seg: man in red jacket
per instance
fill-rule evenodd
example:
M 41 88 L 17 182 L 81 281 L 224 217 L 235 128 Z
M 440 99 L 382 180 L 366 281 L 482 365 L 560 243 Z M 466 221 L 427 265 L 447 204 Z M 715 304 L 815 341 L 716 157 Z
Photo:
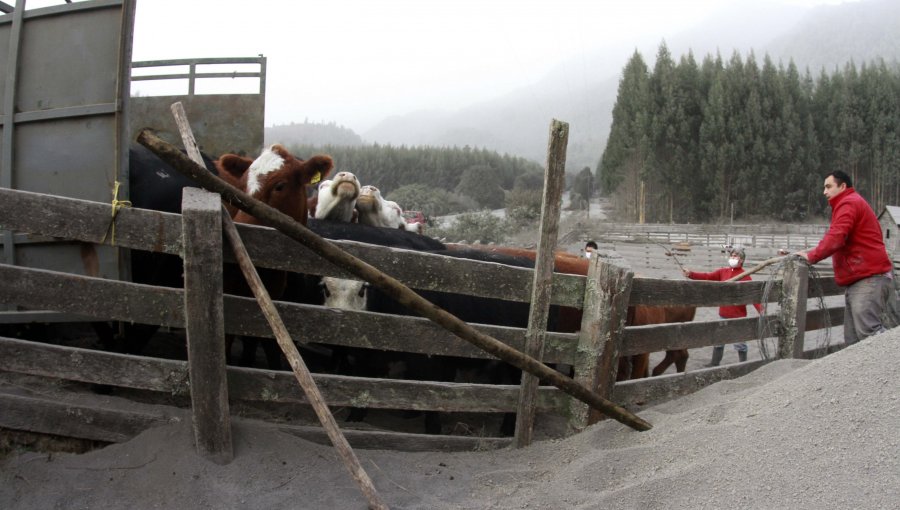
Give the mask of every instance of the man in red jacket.
M 743 248 L 731 248 L 728 253 L 728 261 L 729 267 L 723 267 L 709 273 L 702 273 L 683 269 L 684 276 L 693 280 L 725 281 L 737 276 L 744 272 L 743 265 L 746 256 Z M 742 318 L 747 316 L 746 305 L 728 305 L 719 308 L 719 316 L 725 319 Z M 706 367 L 719 366 L 724 354 L 724 345 L 715 345 L 713 351 L 712 360 Z M 747 361 L 747 344 L 743 342 L 734 343 L 740 362 Z M 758 312 L 762 314 L 762 308 L 760 304 L 753 304 Z M 739 281 L 748 281 L 752 279 L 747 275 Z
M 797 253 L 812 264 L 831 256 L 837 285 L 845 287 L 844 339 L 847 345 L 884 331 L 882 316 L 885 302 L 892 278 L 892 264 L 887 254 L 880 227 L 874 212 L 867 202 L 853 189 L 850 177 L 842 171 L 835 171 L 827 176 L 824 183 L 824 193 L 832 208 L 832 216 L 829 230 L 815 248 Z

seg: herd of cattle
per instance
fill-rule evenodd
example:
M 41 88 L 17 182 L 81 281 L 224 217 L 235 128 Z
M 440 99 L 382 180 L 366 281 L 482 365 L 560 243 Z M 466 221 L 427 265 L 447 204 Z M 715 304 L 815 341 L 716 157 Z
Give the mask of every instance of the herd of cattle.
M 446 244 L 423 235 L 424 224 L 406 224 L 399 204 L 384 199 L 376 186 L 361 186 L 357 176 L 342 170 L 326 180 L 335 165 L 329 156 L 318 155 L 306 160 L 297 159 L 279 144 L 266 148 L 256 160 L 229 154 L 215 160 L 205 159 L 207 168 L 232 185 L 288 215 L 322 237 L 334 240 L 347 240 L 533 269 L 536 252 L 510 247 Z M 328 346 L 326 360 L 311 369 L 367 377 L 399 377 L 421 380 L 453 381 L 463 372 L 479 371 L 495 384 L 517 384 L 518 371 L 504 363 Z M 273 270 L 260 270 L 261 276 L 273 298 L 303 303 L 392 314 L 409 314 L 403 307 L 376 289 L 358 281 L 296 274 Z M 130 151 L 130 197 L 134 207 L 178 213 L 181 207 L 181 189 L 195 184 L 143 147 L 136 145 Z M 525 328 L 528 320 L 529 304 L 424 290 L 419 294 L 467 322 Z M 133 250 L 132 255 L 132 278 L 135 283 L 174 287 L 183 286 L 181 259 L 177 256 Z M 99 323 L 95 326 L 102 342 L 115 351 L 139 354 L 158 328 L 150 325 L 133 324 L 125 326 L 124 335 L 114 335 L 109 324 Z M 694 308 L 658 308 L 639 306 L 629 308 L 628 325 L 693 321 Z M 253 366 L 258 346 L 262 346 L 270 369 L 281 369 L 283 360 L 274 341 L 242 337 L 239 365 Z M 547 327 L 550 331 L 575 332 L 580 329 L 581 309 L 553 307 Z M 618 380 L 649 376 L 649 354 L 620 360 Z M 554 271 L 586 276 L 589 261 L 571 254 L 557 253 Z M 224 279 L 225 293 L 250 295 L 241 275 L 233 268 L 225 267 Z M 653 373 L 662 373 L 672 362 L 683 372 L 688 352 L 673 350 Z M 441 433 L 440 419 L 436 413 L 425 413 L 425 433 Z M 236 222 L 258 224 L 255 218 L 226 204 L 228 212 Z M 500 433 L 510 435 L 514 428 L 514 415 L 506 416 Z M 364 410 L 352 411 L 350 419 L 363 419 Z M 317 191 L 311 197 L 307 190 L 318 182 Z

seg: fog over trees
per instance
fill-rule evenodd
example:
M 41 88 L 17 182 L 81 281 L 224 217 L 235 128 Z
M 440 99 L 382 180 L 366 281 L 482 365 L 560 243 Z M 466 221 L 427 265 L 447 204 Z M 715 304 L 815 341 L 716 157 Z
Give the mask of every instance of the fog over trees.
M 862 65 L 848 64 L 842 70 L 813 77 L 808 72 L 801 75 L 793 64 L 776 66 L 767 55 L 760 65 L 752 53 L 746 60 L 736 53 L 726 61 L 719 55 L 705 57 L 700 65 L 690 53 L 676 62 L 665 45 L 660 45 L 652 70 L 637 51 L 623 70 L 609 140 L 596 173 L 603 193 L 611 196 L 616 215 L 627 222 L 714 222 L 731 218 L 747 220 L 766 218 L 795 222 L 821 216 L 827 206 L 820 193 L 825 174 L 840 169 L 851 175 L 854 185 L 878 212 L 885 205 L 900 202 L 900 71 L 880 61 Z
M 493 184 L 482 189 L 460 181 L 471 166 L 486 165 L 480 170 L 470 170 L 466 182 L 487 168 L 500 173 L 500 187 L 508 203 L 515 188 L 512 179 L 538 173 L 544 162 L 550 118 L 570 123 L 566 168 L 577 195 L 599 191 L 615 196 L 616 214 L 627 221 L 718 221 L 762 217 L 788 221 L 820 221 L 828 209 L 819 189 L 825 172 L 835 169 L 847 171 L 877 212 L 885 204 L 900 204 L 897 179 L 898 59 L 900 52 L 900 2 L 893 0 L 865 0 L 858 2 L 787 11 L 749 3 L 693 30 L 652 44 L 636 43 L 576 57 L 539 82 L 455 112 L 438 109 L 396 114 L 360 135 L 335 124 L 300 124 L 267 128 L 267 140 L 280 129 L 278 141 L 315 147 L 336 155 L 337 167 L 360 172 L 362 178 L 390 192 L 415 183 L 447 193 L 454 208 L 495 206 L 500 196 Z M 467 150 L 472 157 L 458 165 L 450 152 Z M 580 68 L 577 81 L 563 69 Z

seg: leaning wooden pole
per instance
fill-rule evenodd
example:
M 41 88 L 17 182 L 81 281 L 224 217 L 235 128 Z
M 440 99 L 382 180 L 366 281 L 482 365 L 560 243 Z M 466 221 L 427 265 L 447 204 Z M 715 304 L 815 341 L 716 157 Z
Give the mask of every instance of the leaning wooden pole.
M 153 134 L 151 130 L 143 129 L 137 140 L 177 170 L 200 184 L 206 189 L 220 193 L 225 200 L 258 219 L 262 224 L 275 228 L 308 248 L 334 265 L 377 287 L 402 305 L 442 326 L 450 332 L 500 359 L 536 376 L 612 418 L 637 430 L 649 430 L 653 425 L 629 411 L 607 400 L 584 386 L 511 347 L 473 328 L 463 321 L 426 300 L 398 281 L 359 259 L 345 252 L 286 215 L 234 188 L 186 157 L 177 149 Z
M 225 208 L 221 206 L 222 226 L 226 237 L 232 248 L 239 266 L 248 284 L 273 332 L 279 346 L 288 360 L 293 372 L 316 415 L 351 476 L 360 488 L 371 509 L 388 509 L 386 503 L 382 500 L 371 479 L 363 468 L 357 456 L 341 431 L 283 322 L 269 294 L 259 276 L 232 220 Z M 171 109 L 180 130 L 185 148 L 192 161 L 203 166 L 202 157 L 196 143 L 181 102 L 172 104 Z
M 268 322 L 281 349 L 284 353 L 296 378 L 325 431 L 341 458 L 345 466 L 360 488 L 372 509 L 384 509 L 388 508 L 376 490 L 372 481 L 361 465 L 358 458 L 341 431 L 292 339 L 275 307 L 256 270 L 231 218 L 223 211 L 222 224 L 226 235 L 241 269 Z

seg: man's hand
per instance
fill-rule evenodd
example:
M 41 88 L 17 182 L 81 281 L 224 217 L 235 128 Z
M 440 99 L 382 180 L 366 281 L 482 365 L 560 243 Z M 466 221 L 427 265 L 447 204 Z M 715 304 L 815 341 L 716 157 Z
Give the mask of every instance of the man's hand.
M 685 268 L 682 268 L 682 270 L 684 277 L 689 278 L 691 271 Z
M 809 250 L 802 250 L 804 251 L 799 251 L 794 253 L 794 255 L 800 256 L 808 262 L 809 262 L 808 251 Z

